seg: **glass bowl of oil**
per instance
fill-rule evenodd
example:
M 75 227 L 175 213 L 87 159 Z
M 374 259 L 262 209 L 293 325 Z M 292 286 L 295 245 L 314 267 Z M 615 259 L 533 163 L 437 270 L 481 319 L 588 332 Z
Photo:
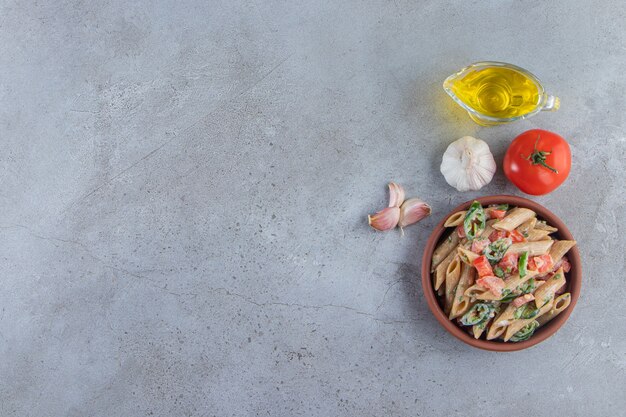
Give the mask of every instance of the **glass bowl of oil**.
M 516 120 L 527 118 L 541 111 L 557 111 L 561 103 L 557 97 L 547 94 L 538 78 L 528 71 L 524 69 L 511 64 L 492 61 L 485 61 L 472 64 L 450 76 L 444 81 L 443 87 L 453 100 L 467 111 L 471 119 L 481 126 L 492 126 L 512 122 Z

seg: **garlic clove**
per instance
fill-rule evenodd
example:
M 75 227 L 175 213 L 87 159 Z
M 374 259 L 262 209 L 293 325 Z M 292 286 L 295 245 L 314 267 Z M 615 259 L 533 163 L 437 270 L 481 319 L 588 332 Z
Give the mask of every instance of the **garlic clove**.
M 430 206 L 428 204 L 417 198 L 412 198 L 405 201 L 400 208 L 400 219 L 398 223 L 398 227 L 402 228 L 415 223 L 430 215 L 432 211 Z
M 368 221 L 369 225 L 375 229 L 380 231 L 384 231 L 392 229 L 396 227 L 399 221 L 400 217 L 400 208 L 396 207 L 388 207 L 372 215 L 368 215 Z
M 388 184 L 389 189 L 389 193 L 390 199 L 388 207 L 400 207 L 403 202 L 404 202 L 405 198 L 405 192 L 402 186 L 396 183 L 392 182 Z

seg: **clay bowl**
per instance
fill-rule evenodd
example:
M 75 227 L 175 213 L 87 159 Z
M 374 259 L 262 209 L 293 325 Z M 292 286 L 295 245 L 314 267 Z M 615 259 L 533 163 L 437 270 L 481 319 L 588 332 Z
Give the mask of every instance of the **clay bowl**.
M 577 245 L 568 252 L 568 257 L 571 264 L 571 271 L 566 275 L 567 283 L 567 292 L 571 292 L 571 302 L 567 309 L 545 325 L 539 328 L 530 339 L 520 342 L 504 342 L 495 340 L 489 341 L 481 339 L 476 339 L 448 318 L 440 305 L 432 284 L 430 269 L 432 254 L 440 240 L 447 235 L 443 226 L 446 219 L 455 212 L 468 209 L 474 199 L 460 205 L 445 216 L 441 220 L 435 227 L 427 242 L 422 259 L 422 283 L 424 295 L 430 309 L 437 320 L 447 331 L 460 340 L 474 347 L 487 350 L 505 352 L 521 350 L 535 345 L 545 340 L 554 334 L 567 320 L 573 310 L 580 295 L 582 276 L 581 261 Z M 573 236 L 562 221 L 554 214 L 536 202 L 521 197 L 506 195 L 495 195 L 476 199 L 484 206 L 492 204 L 508 204 L 512 206 L 524 207 L 534 210 L 539 218 L 545 220 L 551 225 L 559 229 L 552 236 L 560 240 L 574 240 Z

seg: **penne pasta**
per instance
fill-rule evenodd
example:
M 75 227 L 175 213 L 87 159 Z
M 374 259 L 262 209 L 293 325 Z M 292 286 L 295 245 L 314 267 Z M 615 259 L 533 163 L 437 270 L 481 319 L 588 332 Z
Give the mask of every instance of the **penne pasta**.
M 551 233 L 557 232 L 559 230 L 558 229 L 549 225 L 544 221 L 537 221 L 534 228 L 540 230 L 545 230 L 550 232 Z
M 564 293 L 556 298 L 552 307 L 551 310 L 537 319 L 539 326 L 542 326 L 555 317 L 563 311 L 570 305 L 571 301 L 571 293 Z
M 466 289 L 464 293 L 465 296 L 470 298 L 471 299 L 476 299 L 478 295 L 479 295 L 485 292 L 485 288 L 477 284 L 475 284 Z
M 500 295 L 496 295 L 492 293 L 492 292 L 481 287 L 483 291 L 474 296 L 477 300 L 486 301 L 497 301 L 501 299 L 503 297 Z
M 510 322 L 514 319 L 514 312 L 516 308 L 510 303 L 505 310 L 499 315 L 494 319 L 488 330 L 487 335 L 487 340 L 491 340 L 500 337 L 505 331 Z
M 470 266 L 472 266 L 474 260 L 478 258 L 480 256 L 479 255 L 463 247 L 459 246 L 457 249 L 457 252 L 461 260 L 461 261 Z
M 540 308 L 554 298 L 556 291 L 562 287 L 566 283 L 562 267 L 555 274 L 546 280 L 544 284 L 535 291 L 535 305 Z
M 466 313 L 470 306 L 471 302 L 470 297 L 466 297 L 464 294 L 467 288 L 473 284 L 475 279 L 475 269 L 467 264 L 461 263 L 461 274 L 455 291 L 449 318 L 453 319 Z
M 532 218 L 526 221 L 516 228 L 516 230 L 522 234 L 523 236 L 527 236 L 530 231 L 534 229 L 537 222 L 537 218 L 536 217 L 532 217 Z
M 451 215 L 444 223 L 444 227 L 455 227 L 463 223 L 465 216 L 467 212 L 465 211 L 460 211 Z
M 489 323 L 492 320 L 490 319 L 486 324 L 474 325 L 472 327 L 472 334 L 475 339 L 479 339 L 483 332 L 484 332 L 485 328 Z
M 462 265 L 463 265 L 458 256 L 455 256 L 448 266 L 446 270 L 445 285 L 445 310 L 447 315 L 450 312 L 459 280 L 461 275 Z
M 446 275 L 446 271 L 449 265 L 457 254 L 456 251 L 452 251 L 437 267 L 434 274 L 434 287 L 436 291 L 442 286 L 445 281 Z
M 458 246 L 460 240 L 458 235 L 454 229 L 435 250 L 433 253 L 431 265 L 431 272 L 434 271 L 439 264 Z
M 534 241 L 551 240 L 550 235 L 549 237 L 550 232 L 546 230 L 533 229 L 527 233 L 527 240 L 531 242 Z
M 489 328 L 494 319 L 494 317 L 498 315 L 501 307 L 497 305 L 494 309 L 494 311 L 491 316 L 485 322 L 478 324 L 472 326 L 472 333 L 475 339 L 476 339 L 480 338 L 483 333 L 484 333 L 485 329 Z
M 481 337 L 481 336 L 484 332 L 486 328 L 488 328 L 493 321 L 493 318 L 490 318 L 484 323 L 472 326 L 472 333 L 475 339 L 477 339 Z
M 561 240 L 559 241 L 554 241 L 554 243 L 550 249 L 549 253 L 555 263 L 562 258 L 576 243 L 576 241 L 570 240 Z
M 513 293 L 519 291 L 518 287 L 519 287 L 527 281 L 539 274 L 535 271 L 528 271 L 524 277 L 521 277 L 519 273 L 513 275 L 505 280 L 505 286 L 503 291 L 507 290 Z
M 498 230 L 512 231 L 513 230 L 522 224 L 535 216 L 535 212 L 529 209 L 525 208 L 518 207 L 513 209 L 501 220 L 495 223 L 493 227 Z
M 550 249 L 553 244 L 552 240 L 541 241 L 531 242 L 525 242 L 513 243 L 508 249 L 505 253 L 517 253 L 528 252 L 528 256 L 536 256 L 546 254 Z
M 512 321 L 506 329 L 504 336 L 504 341 L 506 342 L 514 336 L 520 330 L 551 310 L 554 304 L 554 300 L 550 300 L 547 304 L 540 308 L 536 316 L 528 319 L 516 319 Z

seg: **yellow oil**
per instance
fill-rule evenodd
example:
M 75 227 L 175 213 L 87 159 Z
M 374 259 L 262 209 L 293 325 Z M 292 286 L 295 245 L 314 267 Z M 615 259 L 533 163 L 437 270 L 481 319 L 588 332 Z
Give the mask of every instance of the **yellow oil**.
M 451 88 L 455 95 L 468 106 L 485 115 L 493 117 L 506 118 L 521 116 L 531 112 L 537 108 L 540 93 L 538 85 L 529 77 L 513 69 L 501 67 L 488 67 L 468 74 L 462 78 L 454 81 Z

